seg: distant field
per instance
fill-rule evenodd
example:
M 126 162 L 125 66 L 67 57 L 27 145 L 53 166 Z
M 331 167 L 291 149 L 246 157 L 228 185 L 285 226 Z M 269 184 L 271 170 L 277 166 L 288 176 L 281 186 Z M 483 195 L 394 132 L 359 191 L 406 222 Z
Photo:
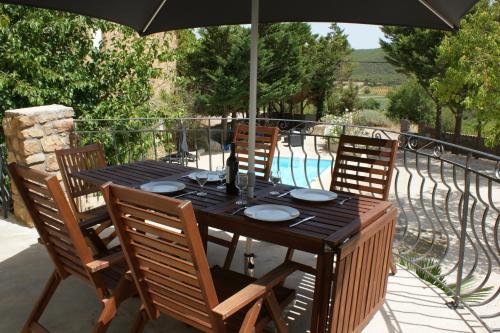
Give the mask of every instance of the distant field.
M 352 64 L 353 68 L 351 78 L 354 81 L 362 81 L 374 85 L 386 85 L 393 86 L 402 84 L 406 79 L 405 75 L 397 72 L 393 66 L 387 63 L 384 57 L 384 50 L 380 49 L 366 49 L 354 50 L 351 55 Z
M 361 88 L 358 96 L 362 100 L 372 98 L 378 101 L 381 105 L 381 109 L 387 109 L 389 101 L 389 100 L 386 96 L 389 91 L 396 88 L 395 86 L 375 86 L 373 87 L 368 87 L 366 88 L 370 91 L 367 95 L 365 92 L 365 88 Z

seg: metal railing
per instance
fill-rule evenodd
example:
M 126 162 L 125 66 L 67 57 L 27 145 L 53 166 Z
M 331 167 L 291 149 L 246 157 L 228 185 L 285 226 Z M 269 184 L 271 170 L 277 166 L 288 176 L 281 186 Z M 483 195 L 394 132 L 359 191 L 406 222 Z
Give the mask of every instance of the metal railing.
M 273 168 L 281 169 L 283 182 L 304 187 L 328 188 L 335 158 L 336 144 L 341 134 L 397 139 L 399 147 L 390 198 L 400 210 L 394 252 L 401 264 L 416 271 L 418 276 L 437 286 L 450 297 L 450 306 L 465 306 L 491 331 L 500 331 L 500 256 L 499 235 L 500 213 L 500 157 L 415 134 L 362 126 L 276 119 L 257 119 L 260 125 L 280 126 L 280 142 L 277 147 Z M 109 163 L 122 163 L 145 159 L 157 159 L 213 170 L 216 166 L 224 164 L 227 154 L 224 149 L 224 144 L 229 142 L 231 122 L 247 120 L 241 119 L 225 121 L 221 118 L 137 119 L 77 121 L 72 140 L 81 144 L 93 142 L 103 142 Z M 178 142 L 185 135 L 189 152 L 183 152 Z
M 12 196 L 10 184 L 10 179 L 7 170 L 7 150 L 5 144 L 0 144 L 0 205 L 2 212 L 4 218 L 7 218 L 12 206 Z

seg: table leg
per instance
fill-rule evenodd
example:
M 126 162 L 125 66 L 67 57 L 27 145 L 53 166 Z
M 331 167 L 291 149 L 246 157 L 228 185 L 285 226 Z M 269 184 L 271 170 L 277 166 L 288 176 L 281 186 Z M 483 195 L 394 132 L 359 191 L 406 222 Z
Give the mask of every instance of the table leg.
M 329 251 L 321 254 L 318 254 L 316 266 L 316 273 L 314 297 L 311 319 L 311 333 L 320 333 L 326 332 L 327 326 L 328 312 L 331 289 L 333 262 L 333 252 Z

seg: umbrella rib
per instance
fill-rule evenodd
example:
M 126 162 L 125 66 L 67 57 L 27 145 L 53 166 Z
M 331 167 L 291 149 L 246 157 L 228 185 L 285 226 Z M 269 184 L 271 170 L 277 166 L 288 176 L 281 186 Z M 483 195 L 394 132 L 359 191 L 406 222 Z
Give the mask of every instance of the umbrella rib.
M 142 30 L 142 34 L 145 34 L 147 30 L 150 26 L 153 21 L 156 17 L 159 12 L 163 7 L 166 1 L 167 0 L 162 0 L 162 1 L 146 24 Z
M 424 6 L 442 21 L 452 29 L 456 29 L 458 27 L 454 24 L 441 13 L 436 9 L 426 0 L 419 0 L 420 3 Z

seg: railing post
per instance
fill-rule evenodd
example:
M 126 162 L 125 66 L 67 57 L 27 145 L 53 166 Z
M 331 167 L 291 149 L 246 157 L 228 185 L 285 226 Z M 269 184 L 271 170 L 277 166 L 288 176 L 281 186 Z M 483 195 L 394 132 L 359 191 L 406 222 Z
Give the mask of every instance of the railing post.
M 207 131 L 208 139 L 208 144 L 209 162 L 209 170 L 212 171 L 212 158 L 211 141 L 211 122 L 209 118 L 208 120 L 208 127 Z
M 6 162 L 4 158 L 4 150 L 3 146 L 4 145 L 0 146 L 0 198 L 1 196 L 3 214 L 4 218 L 8 218 L 8 207 L 6 185 L 6 178 L 4 173 L 5 169 L 5 166 Z
M 152 139 L 154 151 L 154 159 L 156 160 L 158 159 L 157 154 L 156 136 L 156 131 L 157 130 L 153 129 L 152 134 Z
M 457 308 L 461 306 L 461 290 L 463 278 L 463 268 L 465 252 L 465 244 L 466 240 L 469 208 L 469 203 L 470 187 L 471 179 L 469 166 L 472 155 L 470 152 L 467 157 L 464 172 L 464 196 L 462 214 L 461 226 L 461 230 L 459 242 L 459 254 L 457 272 L 456 285 L 453 306 Z

